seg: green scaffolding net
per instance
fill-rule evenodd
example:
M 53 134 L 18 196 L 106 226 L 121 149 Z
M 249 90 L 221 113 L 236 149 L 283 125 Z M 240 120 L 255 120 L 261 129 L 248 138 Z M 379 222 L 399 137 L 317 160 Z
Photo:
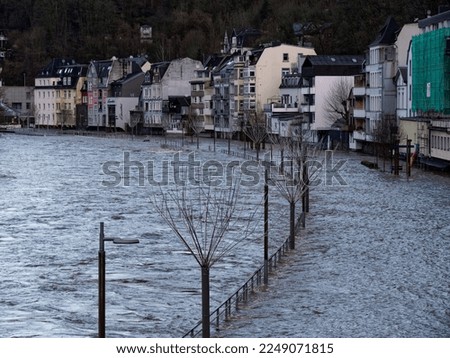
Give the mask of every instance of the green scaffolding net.
M 450 39 L 450 28 L 443 28 L 413 37 L 412 44 L 412 110 L 426 112 L 432 111 L 446 114 L 450 114 L 450 53 L 447 55 L 447 39 Z

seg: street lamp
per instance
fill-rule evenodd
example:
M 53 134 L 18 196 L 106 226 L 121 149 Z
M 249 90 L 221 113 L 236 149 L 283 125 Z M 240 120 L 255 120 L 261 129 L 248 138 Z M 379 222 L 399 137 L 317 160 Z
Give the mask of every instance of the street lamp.
M 99 292 L 98 315 L 98 338 L 105 338 L 105 295 L 106 291 L 105 282 L 105 258 L 104 241 L 111 241 L 115 244 L 135 244 L 139 243 L 139 239 L 132 239 L 110 238 L 106 238 L 104 235 L 104 223 L 100 221 L 99 248 L 98 256 L 99 258 L 98 281 L 99 285 Z

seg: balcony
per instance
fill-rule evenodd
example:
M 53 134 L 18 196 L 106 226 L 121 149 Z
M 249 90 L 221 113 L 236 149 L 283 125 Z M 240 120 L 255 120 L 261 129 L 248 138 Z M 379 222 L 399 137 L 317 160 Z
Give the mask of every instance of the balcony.
M 310 105 L 306 103 L 302 103 L 301 106 L 301 110 L 303 113 L 314 112 L 315 112 L 315 105 Z
M 316 93 L 315 89 L 317 88 L 314 87 L 302 87 L 301 90 L 301 92 L 303 95 L 314 94 Z
M 289 113 L 294 113 L 299 112 L 299 110 L 298 106 L 295 106 L 295 104 L 287 104 L 279 103 L 275 103 L 273 104 L 272 105 L 272 112 L 275 113 L 280 113 L 280 112 L 284 113 L 288 112 Z
M 362 141 L 366 141 L 366 133 L 363 131 L 354 131 L 353 134 L 353 139 L 355 140 Z
M 353 117 L 358 118 L 365 118 L 366 116 L 366 111 L 363 109 L 353 109 Z
M 356 96 L 365 96 L 366 94 L 366 88 L 364 87 L 354 87 L 353 90 L 353 95 Z
M 371 87 L 366 89 L 366 95 L 371 96 L 381 96 L 382 94 L 382 88 L 375 88 Z

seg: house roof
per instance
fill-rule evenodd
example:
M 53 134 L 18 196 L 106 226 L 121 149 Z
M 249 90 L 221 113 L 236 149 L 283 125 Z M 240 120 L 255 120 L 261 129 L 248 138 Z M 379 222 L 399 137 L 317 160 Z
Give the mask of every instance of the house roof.
M 112 66 L 113 61 L 111 60 L 103 60 L 99 61 L 93 61 L 97 75 L 98 78 L 101 78 L 108 77 L 110 71 Z
M 57 77 L 59 76 L 57 72 L 61 67 L 76 64 L 75 60 L 71 59 L 55 58 L 43 68 L 39 71 L 36 77 L 40 78 L 47 77 Z
M 418 24 L 419 28 L 423 28 L 430 25 L 437 24 L 446 20 L 450 20 L 450 10 L 446 11 L 445 11 L 433 16 L 431 16 L 425 19 L 419 20 Z
M 392 16 L 389 16 L 386 21 L 384 25 L 379 31 L 376 38 L 370 45 L 370 47 L 371 47 L 379 45 L 391 45 L 395 43 L 397 36 L 399 30 L 401 29 Z
M 302 73 L 305 77 L 322 76 L 348 76 L 357 74 L 362 72 L 362 67 L 364 59 L 364 56 L 338 55 L 311 55 L 306 57 L 302 67 Z
M 133 80 L 135 78 L 143 77 L 144 75 L 145 74 L 141 71 L 142 72 L 137 72 L 128 74 L 125 76 L 119 79 L 112 82 L 112 84 L 117 85 L 122 85 Z
M 61 79 L 58 81 L 58 85 L 65 88 L 72 88 L 72 89 L 76 88 L 79 78 L 86 77 L 88 69 L 88 65 L 77 64 L 72 65 L 62 66 L 57 71 L 57 76 Z M 71 78 L 71 81 L 64 81 L 63 78 Z

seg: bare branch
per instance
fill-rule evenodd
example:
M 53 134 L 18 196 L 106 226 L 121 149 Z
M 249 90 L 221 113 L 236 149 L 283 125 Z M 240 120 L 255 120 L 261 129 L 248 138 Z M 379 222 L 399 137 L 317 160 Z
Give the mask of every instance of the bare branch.
M 239 183 L 241 179 L 237 178 L 230 186 L 225 187 L 203 186 L 199 185 L 194 187 L 182 186 L 163 191 L 163 188 L 159 188 L 159 192 L 152 195 L 151 201 L 158 212 L 192 255 L 193 255 L 200 266 L 211 267 L 237 245 L 251 236 L 257 227 L 255 217 L 261 205 L 255 205 L 255 209 L 250 211 L 237 201 L 240 191 Z M 228 235 L 230 226 L 241 228 L 240 237 Z
M 352 86 L 351 80 L 344 77 L 341 77 L 332 84 L 328 92 L 328 94 L 325 100 L 325 111 L 328 113 L 329 117 L 328 121 L 331 126 L 337 126 L 348 125 L 349 121 L 349 108 L 347 103 Z
M 265 119 L 263 115 L 255 111 L 246 111 L 244 115 L 245 119 L 245 123 L 243 129 L 244 132 L 248 137 L 254 143 L 257 154 L 257 159 L 259 159 L 259 152 L 261 145 L 264 141 L 268 135 Z

